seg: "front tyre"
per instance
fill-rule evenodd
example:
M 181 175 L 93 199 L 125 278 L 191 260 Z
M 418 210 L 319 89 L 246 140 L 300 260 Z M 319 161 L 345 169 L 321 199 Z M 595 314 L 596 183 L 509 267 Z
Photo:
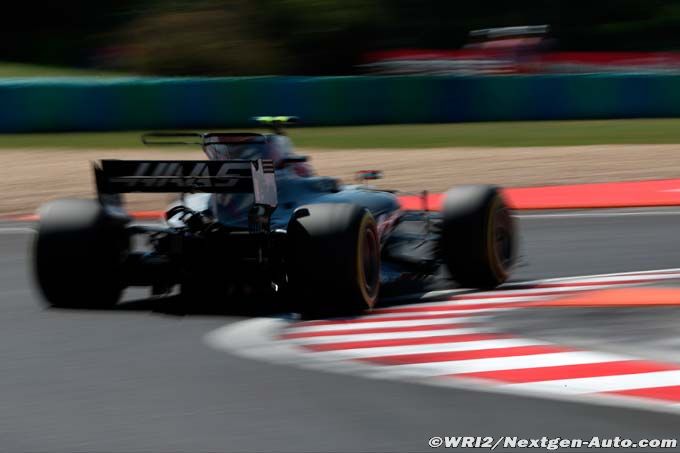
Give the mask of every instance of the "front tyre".
M 375 220 L 367 209 L 353 204 L 331 204 L 304 205 L 296 210 L 289 223 L 287 232 L 288 240 L 287 261 L 290 296 L 304 318 L 354 315 L 373 307 L 377 301 L 380 284 L 380 243 Z
M 40 218 L 36 237 L 33 246 L 33 259 L 35 279 L 48 305 L 53 307 L 86 308 L 94 309 L 111 307 L 118 302 L 123 288 L 122 263 L 129 250 L 129 238 L 125 230 L 125 224 L 130 220 L 125 216 L 112 215 L 96 200 L 63 199 L 48 203 L 41 207 L 39 214 Z
M 505 282 L 509 277 L 510 271 L 516 260 L 517 248 L 516 227 L 499 189 L 493 186 L 479 185 L 467 185 L 451 189 L 446 194 L 443 209 L 443 222 L 441 242 L 441 250 L 445 263 L 453 278 L 464 287 L 482 288 L 486 289 L 493 288 Z

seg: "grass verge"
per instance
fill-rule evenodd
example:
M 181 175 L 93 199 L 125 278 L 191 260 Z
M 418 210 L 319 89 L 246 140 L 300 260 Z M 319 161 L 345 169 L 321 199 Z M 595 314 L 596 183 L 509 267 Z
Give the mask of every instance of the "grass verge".
M 321 149 L 361 149 L 378 148 L 389 149 L 402 148 L 487 147 L 572 146 L 608 144 L 671 144 L 680 143 L 680 119 L 628 119 L 623 120 L 512 122 L 465 123 L 445 124 L 359 126 L 347 127 L 303 127 L 290 130 L 290 134 L 298 147 Z M 58 148 L 78 149 L 97 148 L 109 149 L 142 147 L 139 137 L 141 132 L 135 131 L 118 132 L 4 134 L 0 134 L 0 148 L 39 148 L 43 149 Z

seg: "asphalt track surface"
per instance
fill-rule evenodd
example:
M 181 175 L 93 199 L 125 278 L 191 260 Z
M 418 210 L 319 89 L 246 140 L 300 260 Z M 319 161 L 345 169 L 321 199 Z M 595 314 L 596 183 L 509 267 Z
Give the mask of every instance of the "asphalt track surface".
M 45 310 L 31 282 L 26 259 L 32 233 L 18 224 L 4 224 L 0 226 L 0 359 L 3 367 L 0 376 L 0 445 L 4 451 L 432 451 L 426 441 L 433 435 L 467 436 L 578 437 L 677 438 L 680 416 L 639 410 L 427 386 L 324 373 L 242 359 L 205 346 L 205 333 L 244 318 L 201 314 L 175 315 L 150 302 L 130 304 L 126 309 L 107 311 Z M 650 211 L 555 213 L 522 218 L 524 264 L 516 273 L 517 280 L 680 267 L 679 211 Z M 502 319 L 507 326 L 542 336 L 605 343 L 607 318 L 588 324 L 588 313 L 557 310 L 544 319 Z M 678 334 L 678 328 L 655 329 L 660 324 L 673 327 L 680 318 L 680 307 L 646 310 L 629 322 L 646 336 Z M 619 334 L 637 347 L 636 353 L 645 352 L 645 343 Z M 655 358 L 659 353 L 650 339 L 648 355 Z

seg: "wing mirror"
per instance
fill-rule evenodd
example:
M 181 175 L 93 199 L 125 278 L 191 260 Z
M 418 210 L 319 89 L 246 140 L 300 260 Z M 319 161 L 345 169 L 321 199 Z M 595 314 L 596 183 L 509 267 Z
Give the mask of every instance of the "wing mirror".
M 361 170 L 356 173 L 356 179 L 361 182 L 369 180 L 377 180 L 383 178 L 383 172 L 380 170 Z
M 295 155 L 293 156 L 289 156 L 285 157 L 281 160 L 282 164 L 287 165 L 285 164 L 303 163 L 308 161 L 309 157 L 308 156 L 300 155 Z
M 294 155 L 290 156 L 287 156 L 278 161 L 277 168 L 280 169 L 292 164 L 303 163 L 307 162 L 310 158 L 308 156 L 300 155 Z

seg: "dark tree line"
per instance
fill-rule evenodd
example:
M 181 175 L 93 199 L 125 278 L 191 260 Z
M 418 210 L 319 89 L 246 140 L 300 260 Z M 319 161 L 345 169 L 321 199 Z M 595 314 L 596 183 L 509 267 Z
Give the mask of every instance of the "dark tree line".
M 284 73 L 295 74 L 350 74 L 368 51 L 401 48 L 426 48 L 453 49 L 464 45 L 469 29 L 534 24 L 551 24 L 557 48 L 564 50 L 680 50 L 680 1 L 673 0 L 310 0 L 63 0 L 40 5 L 15 3 L 4 15 L 0 35 L 0 59 L 51 64 L 110 67 L 142 73 L 228 75 Z

